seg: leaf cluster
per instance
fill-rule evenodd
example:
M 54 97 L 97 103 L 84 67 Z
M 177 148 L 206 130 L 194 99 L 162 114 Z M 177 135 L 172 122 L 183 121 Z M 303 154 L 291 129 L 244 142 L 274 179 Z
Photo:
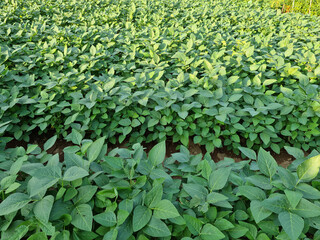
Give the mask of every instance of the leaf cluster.
M 165 156 L 165 143 L 161 142 L 152 148 L 148 155 L 140 144 L 134 144 L 131 149 L 114 149 L 108 153 L 104 137 L 95 141 L 79 138 L 79 145 L 64 148 L 64 158 L 60 159 L 58 155 L 49 154 L 35 145 L 29 145 L 26 150 L 22 147 L 2 149 L 0 160 L 0 193 L 2 200 L 0 204 L 0 219 L 1 239 L 52 239 L 59 240 L 63 239 L 82 240 L 95 239 L 99 240 L 154 239 L 196 239 L 200 240 L 225 239 L 257 239 L 261 240 L 274 239 L 316 239 L 320 239 L 320 181 L 319 172 L 320 162 L 319 153 L 315 150 L 306 158 L 300 149 L 287 147 L 288 152 L 297 158 L 287 170 L 278 166 L 270 153 L 261 148 L 257 154 L 250 149 L 244 148 L 239 149 L 250 159 L 239 163 L 228 157 L 216 164 L 209 155 L 191 155 L 183 145 L 180 151 L 167 158 Z M 50 146 L 55 139 L 44 144 Z

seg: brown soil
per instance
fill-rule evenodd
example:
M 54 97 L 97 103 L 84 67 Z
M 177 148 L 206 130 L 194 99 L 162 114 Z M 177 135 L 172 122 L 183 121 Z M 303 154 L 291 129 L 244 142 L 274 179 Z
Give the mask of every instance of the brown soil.
M 29 143 L 22 141 L 12 140 L 7 144 L 7 148 L 12 148 L 20 146 L 27 148 L 27 144 L 36 144 L 43 148 L 43 144 L 52 136 L 52 134 L 40 135 L 32 134 L 30 137 L 30 141 Z M 241 155 L 237 155 L 225 147 L 220 148 L 216 148 L 211 154 L 212 159 L 216 162 L 223 160 L 225 158 L 231 158 L 238 162 L 244 160 Z M 280 153 L 280 154 L 270 151 L 272 155 L 276 160 L 280 166 L 288 167 L 294 159 L 291 155 L 289 155 L 283 148 Z M 72 142 L 68 142 L 63 139 L 58 139 L 52 148 L 47 151 L 50 154 L 56 154 L 58 153 L 61 160 L 63 159 L 63 148 L 74 145 Z M 188 148 L 191 155 L 202 154 L 204 155 L 206 152 L 205 147 L 194 143 L 190 140 Z M 179 143 L 173 143 L 170 139 L 166 141 L 166 157 L 170 157 L 172 153 L 179 152 Z M 128 148 L 129 144 L 126 140 L 122 144 L 108 144 L 108 152 L 115 148 Z M 157 142 L 152 142 L 150 143 L 142 143 L 142 145 L 148 153 Z

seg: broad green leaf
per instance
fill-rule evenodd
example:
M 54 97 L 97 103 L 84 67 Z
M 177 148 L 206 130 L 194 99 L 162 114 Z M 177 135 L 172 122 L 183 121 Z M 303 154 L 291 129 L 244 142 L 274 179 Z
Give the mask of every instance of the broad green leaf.
M 97 190 L 97 186 L 89 185 L 84 185 L 86 186 L 82 186 L 77 189 L 78 190 L 78 194 L 73 200 L 74 204 L 81 204 L 89 202 L 95 194 Z
M 164 141 L 160 143 L 159 143 L 152 148 L 149 153 L 148 158 L 150 162 L 151 162 L 153 166 L 156 166 L 162 163 L 164 160 L 166 152 L 166 146 Z
M 79 133 L 76 129 L 72 129 L 71 138 L 72 142 L 75 144 L 80 145 L 83 138 L 83 137 L 80 132 Z
M 313 179 L 318 175 L 320 167 L 320 155 L 316 156 L 315 156 L 305 161 L 301 164 L 299 165 L 297 169 L 297 173 L 299 180 L 309 181 Z
M 30 198 L 40 193 L 41 192 L 46 190 L 53 185 L 58 182 L 61 177 L 61 171 L 60 167 L 47 165 L 48 166 L 39 169 L 32 174 L 34 176 L 29 180 L 28 185 L 28 190 L 30 194 Z
M 152 237 L 167 237 L 171 235 L 171 233 L 167 226 L 164 222 L 159 219 L 152 217 L 150 221 L 143 231 L 148 235 Z
M 251 176 L 246 178 L 249 182 L 258 187 L 265 190 L 269 190 L 272 189 L 272 186 L 270 182 L 270 179 L 262 175 L 253 175 Z
M 259 188 L 251 186 L 239 186 L 237 194 L 237 196 L 244 196 L 250 200 L 252 201 L 255 200 L 264 200 L 266 197 L 266 195 L 264 191 Z
M 44 144 L 44 150 L 46 151 L 52 147 L 55 143 L 57 139 L 57 135 L 54 136 L 47 140 Z
M 287 152 L 287 153 L 291 155 L 297 159 L 304 158 L 304 152 L 300 149 L 288 146 L 284 146 L 284 147 Z
M 37 232 L 39 233 L 35 233 L 30 236 L 27 240 L 46 240 L 48 239 L 46 233 L 44 232 Z
M 231 222 L 223 218 L 221 218 L 217 219 L 214 223 L 214 227 L 215 226 L 221 231 L 223 231 L 228 230 L 233 228 L 234 226 Z
M 108 212 L 105 212 L 98 214 L 93 217 L 95 221 L 103 226 L 107 227 L 111 227 L 116 225 L 117 223 L 117 221 L 115 213 L 111 211 L 106 211 Z
M 130 213 L 125 210 L 119 209 L 117 213 L 117 225 L 119 226 L 124 223 L 124 221 L 128 218 L 129 214 Z
M 154 213 L 153 216 L 156 218 L 162 219 L 173 218 L 180 216 L 179 213 L 173 204 L 168 200 L 164 199 L 157 203 L 153 209 Z
M 156 184 L 146 195 L 145 200 L 145 204 L 150 208 L 152 208 L 158 204 L 162 198 L 163 192 L 163 188 L 161 184 Z
M 273 212 L 278 214 L 284 211 L 287 211 L 288 207 L 288 203 L 286 199 L 285 195 L 281 194 L 277 194 L 273 196 L 272 196 L 267 199 L 266 199 L 262 202 L 262 206 L 267 209 Z
M 219 229 L 211 224 L 208 223 L 203 226 L 203 227 L 200 234 L 201 238 L 201 239 L 206 240 L 216 240 L 223 239 L 225 236 Z
M 73 181 L 84 177 L 89 175 L 89 173 L 87 171 L 80 167 L 75 166 L 71 166 L 73 167 L 68 168 L 65 173 L 63 179 L 63 180 L 68 181 Z
M 70 238 L 70 232 L 68 230 L 64 230 L 62 231 L 56 236 L 55 240 L 69 240 Z
M 245 236 L 249 239 L 256 239 L 257 237 L 257 233 L 258 231 L 255 225 L 242 221 L 239 221 L 239 224 L 244 227 L 248 228 L 248 231 Z
M 49 196 L 46 196 L 42 199 L 36 203 L 33 210 L 35 215 L 37 219 L 45 223 L 49 222 L 49 218 L 54 201 L 54 197 L 51 195 L 47 195 Z
M 215 192 L 213 192 L 207 195 L 207 202 L 212 204 L 216 204 L 215 203 L 223 201 L 228 200 L 228 197 L 222 194 Z
M 233 239 L 237 239 L 243 237 L 249 230 L 249 229 L 240 225 L 236 224 L 235 227 L 229 230 L 228 231 L 228 232 L 232 238 Z
M 203 186 L 199 184 L 189 183 L 187 184 L 183 184 L 183 189 L 193 198 L 205 199 L 208 193 L 207 189 Z
M 234 94 L 230 96 L 228 101 L 230 102 L 234 102 L 239 100 L 242 96 L 242 94 Z
M 0 203 L 0 216 L 4 216 L 9 214 L 20 209 L 29 203 L 31 200 L 27 194 L 21 193 L 14 193 L 10 195 Z
M 299 183 L 296 187 L 297 191 L 301 192 L 302 193 L 304 198 L 311 199 L 320 199 L 320 191 L 313 187 L 305 183 Z
M 218 169 L 213 171 L 210 176 L 209 181 L 209 187 L 211 191 L 216 190 L 220 190 L 225 187 L 226 184 L 228 180 L 231 170 L 231 168 L 220 168 Z
M 133 209 L 133 201 L 130 199 L 126 199 L 122 201 L 121 201 L 118 206 L 119 208 L 119 210 L 124 210 L 128 212 L 129 213 L 131 213 Z
M 93 214 L 90 205 L 86 204 L 82 204 L 75 207 L 71 214 L 72 218 L 71 224 L 80 229 L 86 231 L 90 231 L 92 230 L 92 226 Z
M 288 189 L 292 189 L 296 186 L 297 180 L 295 175 L 289 170 L 279 166 L 278 169 L 278 175 L 279 175 L 282 182 L 284 186 L 288 188 Z
M 319 217 L 320 215 L 320 206 L 316 205 L 311 202 L 307 200 L 302 198 L 298 204 L 293 210 L 292 208 L 292 212 L 304 218 L 317 217 Z
M 295 214 L 288 212 L 281 212 L 278 217 L 282 227 L 283 227 L 284 230 L 292 240 L 294 240 L 298 239 L 304 227 L 304 220 L 299 216 Z
M 258 159 L 257 163 L 260 170 L 263 174 L 271 178 L 276 173 L 278 166 L 275 160 L 271 155 L 270 153 L 261 148 L 260 149 L 258 153 Z
M 256 154 L 254 150 L 248 148 L 242 147 L 238 147 L 238 148 L 244 155 L 250 159 L 255 160 L 256 160 Z
M 266 233 L 270 235 L 278 235 L 279 233 L 279 229 L 278 222 L 276 225 L 275 221 L 263 221 L 258 224 L 258 225 L 261 230 Z
M 291 191 L 287 189 L 285 190 L 284 191 L 286 196 L 292 208 L 295 208 L 301 199 L 302 199 L 303 195 L 301 192 L 295 191 Z
M 104 235 L 103 240 L 116 240 L 118 235 L 118 229 L 116 228 L 114 228 L 112 229 Z
M 185 218 L 186 224 L 187 226 L 190 231 L 193 235 L 198 235 L 200 234 L 203 223 L 202 221 L 192 216 L 188 215 L 183 215 L 184 220 Z
M 133 212 L 133 223 L 132 221 L 133 226 L 133 230 L 134 232 L 138 231 L 148 224 L 148 223 L 150 220 L 152 215 L 152 211 L 148 208 L 145 206 L 137 205 L 139 206 L 136 206 Z
M 258 223 L 268 217 L 272 214 L 272 212 L 264 207 L 261 201 L 254 200 L 250 202 L 250 207 L 252 215 L 256 223 Z
M 24 225 L 20 225 L 22 226 L 19 226 L 15 228 L 13 233 L 11 234 L 9 238 L 6 238 L 6 240 L 19 240 L 23 238 L 28 232 L 29 230 L 29 226 Z
M 87 151 L 87 154 L 88 160 L 90 163 L 96 160 L 100 154 L 100 153 L 105 142 L 105 137 L 101 137 L 92 143 L 89 147 Z

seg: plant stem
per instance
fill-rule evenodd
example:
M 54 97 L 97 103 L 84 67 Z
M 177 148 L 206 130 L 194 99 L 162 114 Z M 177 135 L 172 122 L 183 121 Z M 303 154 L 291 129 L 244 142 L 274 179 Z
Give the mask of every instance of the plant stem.
M 309 11 L 309 15 L 311 12 L 311 10 L 312 0 L 310 0 Z

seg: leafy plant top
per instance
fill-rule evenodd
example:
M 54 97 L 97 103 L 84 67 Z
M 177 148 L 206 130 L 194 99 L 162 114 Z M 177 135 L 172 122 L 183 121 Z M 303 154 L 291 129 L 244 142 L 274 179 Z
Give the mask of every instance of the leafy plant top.
M 107 153 L 107 147 L 102 138 L 95 141 L 84 139 L 77 145 L 65 148 L 63 159 L 43 151 L 36 145 L 29 145 L 27 149 L 21 147 L 2 149 L 0 161 L 0 183 L 1 188 L 0 219 L 1 239 L 59 239 L 83 240 L 94 239 L 100 240 L 153 239 L 196 239 L 200 240 L 225 239 L 257 239 L 261 240 L 274 239 L 320 239 L 320 202 L 319 153 L 315 150 L 307 157 L 301 156 L 301 150 L 292 147 L 286 149 L 297 159 L 286 169 L 278 166 L 270 154 L 261 148 L 254 159 L 247 149 L 240 150 L 252 160 L 237 162 L 229 158 L 216 163 L 211 159 L 210 155 L 191 155 L 185 147 L 181 146 L 180 152 L 172 154 L 170 158 L 165 158 L 165 143 L 161 142 L 154 147 L 147 156 L 140 144 L 134 144 L 132 149 L 115 149 Z

